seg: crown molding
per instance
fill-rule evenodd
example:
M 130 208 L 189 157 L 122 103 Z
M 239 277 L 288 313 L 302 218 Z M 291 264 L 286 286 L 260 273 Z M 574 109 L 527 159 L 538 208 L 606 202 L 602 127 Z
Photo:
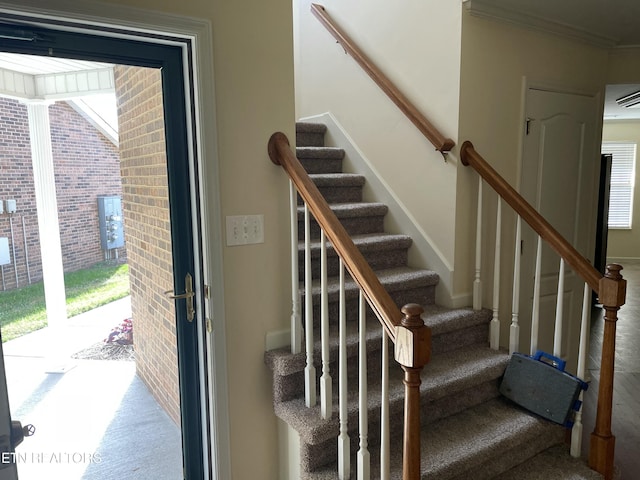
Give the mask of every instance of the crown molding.
M 586 30 L 576 26 L 559 22 L 550 18 L 543 17 L 513 10 L 492 4 L 484 0 L 463 0 L 463 3 L 469 13 L 475 17 L 500 21 L 542 32 L 556 35 L 598 47 L 607 48 L 615 47 L 620 39 L 610 37 Z

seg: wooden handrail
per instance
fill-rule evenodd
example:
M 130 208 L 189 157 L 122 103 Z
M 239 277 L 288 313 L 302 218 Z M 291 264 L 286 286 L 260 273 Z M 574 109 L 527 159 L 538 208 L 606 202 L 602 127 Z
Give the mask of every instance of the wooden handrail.
M 312 3 L 311 8 L 312 12 L 345 50 L 361 67 L 420 131 L 434 146 L 437 150 L 444 153 L 450 151 L 455 144 L 453 140 L 444 137 L 409 100 L 356 45 L 353 41 L 331 18 L 322 5 Z
M 285 134 L 278 132 L 272 135 L 269 141 L 268 150 L 270 158 L 274 164 L 282 166 L 294 183 L 298 192 L 308 206 L 310 210 L 343 261 L 346 268 L 363 291 L 370 305 L 382 323 L 387 333 L 394 343 L 396 339 L 396 327 L 400 325 L 404 316 L 383 286 L 338 219 L 335 215 L 318 189 L 291 150 L 289 142 Z
M 573 270 L 581 276 L 594 292 L 599 293 L 599 283 L 602 275 L 530 204 L 501 176 L 494 170 L 474 148 L 471 142 L 465 141 L 460 150 L 460 159 L 465 166 L 472 166 L 478 173 L 531 227 L 545 241 L 570 265 Z
M 340 257 L 343 263 L 361 290 L 369 305 L 373 309 L 390 339 L 395 343 L 394 356 L 405 372 L 405 418 L 403 436 L 403 480 L 418 480 L 421 469 L 420 440 L 420 394 L 421 372 L 431 357 L 431 330 L 425 325 L 421 315 L 424 311 L 422 306 L 415 304 L 405 305 L 400 311 L 348 234 L 322 195 L 292 151 L 287 137 L 280 131 L 272 135 L 268 144 L 269 157 L 273 163 L 283 167 L 307 206 Z

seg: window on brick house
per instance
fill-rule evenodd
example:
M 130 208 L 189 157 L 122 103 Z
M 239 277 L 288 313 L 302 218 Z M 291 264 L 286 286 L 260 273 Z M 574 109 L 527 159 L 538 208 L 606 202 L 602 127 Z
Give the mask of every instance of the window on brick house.
M 610 190 L 610 196 L 608 220 L 608 227 L 611 229 L 631 229 L 632 223 L 636 154 L 636 144 L 629 142 L 603 142 L 601 153 L 612 155 L 612 164 Z

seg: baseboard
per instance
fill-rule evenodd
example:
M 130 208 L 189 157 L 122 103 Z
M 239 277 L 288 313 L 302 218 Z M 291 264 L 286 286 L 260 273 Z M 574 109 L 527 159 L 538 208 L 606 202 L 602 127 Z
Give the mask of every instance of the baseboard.
M 278 419 L 279 453 L 279 480 L 298 480 L 300 477 L 300 443 L 299 434 L 294 429 L 281 419 Z
M 333 115 L 328 112 L 322 114 L 306 117 L 299 121 L 324 124 L 328 127 L 325 136 L 327 145 L 339 146 L 345 150 L 344 166 L 346 171 L 362 174 L 366 177 L 365 194 L 368 201 L 374 201 L 386 204 L 389 210 L 385 220 L 385 227 L 389 227 L 390 232 L 403 233 L 412 237 L 413 243 L 409 250 L 409 261 L 413 266 L 433 270 L 439 275 L 440 281 L 436 290 L 436 302 L 440 305 L 448 307 L 455 307 L 465 295 L 455 299 L 452 295 L 453 277 L 453 269 L 445 257 L 434 245 L 429 236 L 417 223 L 411 214 L 380 176 L 373 166 Z M 470 301 L 463 306 L 471 305 Z
M 612 263 L 614 263 L 621 264 L 623 267 L 625 263 L 636 263 L 640 262 L 640 257 L 608 257 L 607 260 L 607 264 Z

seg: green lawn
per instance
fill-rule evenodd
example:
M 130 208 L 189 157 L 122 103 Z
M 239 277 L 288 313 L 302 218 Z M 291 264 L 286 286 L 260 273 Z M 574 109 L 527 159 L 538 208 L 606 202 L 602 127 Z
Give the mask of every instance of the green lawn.
M 67 316 L 71 317 L 129 295 L 129 287 L 128 264 L 114 265 L 100 264 L 90 268 L 65 274 L 65 285 L 67 309 Z M 43 282 L 15 290 L 0 292 L 0 326 L 3 343 L 46 326 L 46 312 Z

